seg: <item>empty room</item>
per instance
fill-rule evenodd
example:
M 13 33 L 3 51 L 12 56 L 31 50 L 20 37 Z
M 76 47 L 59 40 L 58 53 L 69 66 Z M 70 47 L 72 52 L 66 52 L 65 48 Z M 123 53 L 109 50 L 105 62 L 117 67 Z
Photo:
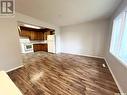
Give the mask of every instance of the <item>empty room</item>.
M 127 0 L 0 0 L 0 95 L 127 95 L 127 32 Z

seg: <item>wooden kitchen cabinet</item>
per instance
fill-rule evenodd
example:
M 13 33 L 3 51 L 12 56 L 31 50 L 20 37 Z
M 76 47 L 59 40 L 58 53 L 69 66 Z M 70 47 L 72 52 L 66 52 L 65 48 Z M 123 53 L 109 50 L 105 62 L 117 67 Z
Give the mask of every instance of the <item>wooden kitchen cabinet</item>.
M 33 31 L 31 31 L 30 34 L 30 40 L 34 40 L 35 39 L 35 35 Z
M 38 40 L 44 40 L 43 33 L 44 32 L 38 32 L 37 36 L 38 34 L 37 38 L 38 36 Z
M 47 40 L 47 33 L 45 31 L 43 35 L 44 40 Z
M 19 33 L 20 36 L 25 37 L 30 37 L 31 33 L 30 31 L 26 30 L 21 30 Z
M 33 46 L 34 52 L 41 51 L 42 51 L 42 45 L 40 44 L 34 44 Z
M 34 52 L 41 51 L 43 51 L 47 52 L 48 50 L 47 44 L 33 44 L 33 46 Z
M 43 44 L 43 51 L 48 52 L 48 45 L 47 44 Z
M 31 31 L 30 41 L 31 40 L 43 40 L 43 34 L 44 33 L 40 32 Z
M 31 40 L 47 40 L 47 36 L 49 35 L 53 35 L 55 32 L 55 30 L 51 29 L 34 29 L 21 26 L 20 27 L 21 31 L 19 31 L 20 36 L 23 37 L 27 37 Z
M 43 40 L 43 32 L 39 30 L 35 29 L 28 28 L 24 27 L 20 27 L 21 31 L 19 31 L 19 35 L 22 37 L 27 37 L 31 40 Z

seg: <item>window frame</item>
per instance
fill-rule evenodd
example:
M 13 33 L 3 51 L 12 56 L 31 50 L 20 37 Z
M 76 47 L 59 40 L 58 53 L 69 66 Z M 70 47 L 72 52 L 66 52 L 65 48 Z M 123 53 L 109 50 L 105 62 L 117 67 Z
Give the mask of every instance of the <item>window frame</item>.
M 123 46 L 121 46 L 122 42 L 122 38 L 125 31 L 125 27 L 127 23 L 126 18 L 127 20 L 127 12 L 121 12 L 113 21 L 112 27 L 112 31 L 110 43 L 110 51 L 109 49 L 110 54 L 112 54 L 116 59 L 122 63 L 127 67 L 127 61 L 126 61 L 122 58 L 119 56 L 120 52 L 120 48 Z M 116 20 L 121 18 L 122 19 L 120 27 L 120 35 L 118 39 L 117 46 L 118 44 L 117 49 L 118 51 L 117 52 L 113 52 L 113 48 L 114 46 L 113 45 L 115 32 L 114 29 L 116 26 L 113 26 L 116 24 L 115 21 L 118 21 Z

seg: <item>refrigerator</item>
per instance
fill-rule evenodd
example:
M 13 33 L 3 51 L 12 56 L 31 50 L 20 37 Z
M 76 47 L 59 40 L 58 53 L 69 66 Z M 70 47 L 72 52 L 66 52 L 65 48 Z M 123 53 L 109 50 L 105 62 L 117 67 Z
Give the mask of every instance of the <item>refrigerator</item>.
M 47 38 L 48 50 L 48 52 L 52 53 L 56 53 L 56 39 L 55 35 L 48 35 Z

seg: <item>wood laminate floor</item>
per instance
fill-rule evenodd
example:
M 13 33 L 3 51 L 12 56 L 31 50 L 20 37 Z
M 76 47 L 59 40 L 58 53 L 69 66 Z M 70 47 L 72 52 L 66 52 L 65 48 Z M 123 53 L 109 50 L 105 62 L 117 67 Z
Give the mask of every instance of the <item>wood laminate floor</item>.
M 114 94 L 119 92 L 119 91 L 113 79 L 109 70 L 106 65 L 106 68 L 102 67 L 102 64 L 106 64 L 104 60 L 102 59 L 93 58 L 81 56 L 66 54 L 52 54 L 44 52 L 35 52 L 37 53 L 32 53 L 23 55 L 23 59 L 24 67 L 18 69 L 10 72 L 8 74 L 13 81 L 22 92 L 25 95 L 114 95 Z

